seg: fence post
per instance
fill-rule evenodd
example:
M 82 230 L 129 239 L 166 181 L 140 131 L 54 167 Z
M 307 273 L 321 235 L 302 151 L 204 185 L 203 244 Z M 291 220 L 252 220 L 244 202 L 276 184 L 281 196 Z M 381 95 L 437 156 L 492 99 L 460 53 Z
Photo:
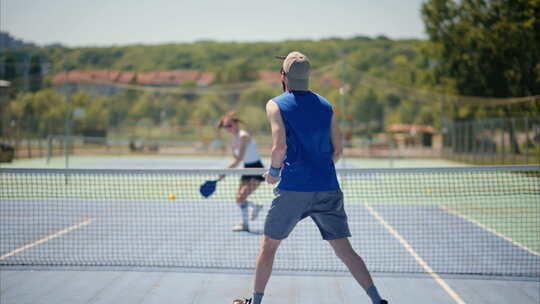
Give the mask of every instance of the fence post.
M 26 140 L 27 144 L 27 154 L 29 159 L 33 158 L 32 157 L 32 153 L 31 140 L 29 136 Z
M 451 154 L 452 160 L 455 160 L 456 150 L 456 134 L 457 132 L 456 121 L 452 122 L 451 130 Z
M 517 132 L 516 127 L 515 118 L 511 118 L 511 120 L 513 136 L 511 136 L 511 138 L 514 137 L 514 141 L 512 141 L 510 142 L 512 154 L 512 164 L 515 165 L 516 165 L 517 159 L 517 155 L 519 148 L 518 140 L 517 135 L 518 135 Z
M 539 140 L 540 141 L 540 120 L 536 119 L 535 119 L 533 123 L 534 133 L 533 141 L 534 143 L 537 137 Z M 540 142 L 538 144 L 537 155 L 538 159 L 536 160 L 540 165 Z M 535 145 L 536 147 L 536 144 Z
M 528 117 L 525 117 L 524 121 L 525 135 L 525 164 L 529 165 L 528 164 L 528 156 L 529 138 L 529 128 Z
M 43 153 L 42 138 L 40 135 L 38 138 L 38 150 L 39 154 L 38 157 L 41 158 L 43 157 Z
M 477 123 L 473 121 L 471 121 L 470 124 L 471 136 L 470 141 L 472 146 L 471 150 L 472 154 L 472 161 L 475 165 L 478 160 L 477 155 L 478 146 L 477 145 Z
M 501 139 L 501 163 L 504 164 L 505 164 L 505 120 L 503 119 L 501 119 Z
M 484 134 L 484 126 L 486 125 L 486 121 L 480 121 L 479 124 L 479 130 L 480 128 L 479 137 L 479 141 L 480 139 L 479 146 L 479 153 L 480 161 L 482 165 L 485 164 L 485 142 L 486 140 Z
M 48 135 L 47 138 L 47 152 L 46 163 L 49 164 L 52 157 L 53 150 L 53 146 L 52 140 L 53 140 L 51 135 Z
M 493 143 L 494 146 L 492 147 L 494 148 L 490 155 L 491 159 L 491 163 L 494 165 L 496 164 L 497 154 L 497 150 L 499 147 L 499 145 L 497 145 L 496 138 L 496 121 L 497 120 L 493 119 L 491 121 L 491 136 Z
M 464 127 L 465 131 L 465 155 L 466 161 L 471 161 L 470 156 L 471 147 L 470 146 L 470 129 L 469 122 L 464 122 L 465 128 Z

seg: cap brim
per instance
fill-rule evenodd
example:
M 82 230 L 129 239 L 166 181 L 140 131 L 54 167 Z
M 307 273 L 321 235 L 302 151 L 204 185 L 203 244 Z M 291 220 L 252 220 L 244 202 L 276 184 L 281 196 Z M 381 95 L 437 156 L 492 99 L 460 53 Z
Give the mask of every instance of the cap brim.
M 286 56 L 274 56 L 274 58 L 282 60 L 285 60 L 286 58 Z

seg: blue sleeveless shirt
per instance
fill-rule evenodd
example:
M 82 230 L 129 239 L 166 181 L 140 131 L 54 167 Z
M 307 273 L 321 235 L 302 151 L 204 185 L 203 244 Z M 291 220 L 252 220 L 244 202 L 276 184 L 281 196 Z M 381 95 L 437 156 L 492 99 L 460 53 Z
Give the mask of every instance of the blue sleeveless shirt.
M 285 126 L 287 150 L 281 175 L 281 180 L 277 188 L 284 190 L 303 192 L 310 192 L 338 190 L 339 186 L 333 161 L 333 146 L 331 142 L 331 125 L 333 113 L 332 107 L 326 99 L 319 95 L 310 91 L 288 91 L 272 99 L 278 106 Z

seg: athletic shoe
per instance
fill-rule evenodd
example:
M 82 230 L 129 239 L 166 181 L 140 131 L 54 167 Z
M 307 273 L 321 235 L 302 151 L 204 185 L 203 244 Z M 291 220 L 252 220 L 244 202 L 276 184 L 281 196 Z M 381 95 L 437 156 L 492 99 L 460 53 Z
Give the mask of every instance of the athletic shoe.
M 249 228 L 247 224 L 241 224 L 243 223 L 239 224 L 233 227 L 232 230 L 235 232 L 249 231 Z
M 385 300 L 381 300 L 380 303 L 381 304 L 387 304 L 389 303 Z
M 251 304 L 252 301 L 251 298 L 249 299 L 237 299 L 233 301 L 233 304 Z
M 258 204 L 256 203 L 254 207 L 251 209 L 250 220 L 253 221 L 257 218 L 260 212 L 263 208 L 263 206 L 262 204 Z

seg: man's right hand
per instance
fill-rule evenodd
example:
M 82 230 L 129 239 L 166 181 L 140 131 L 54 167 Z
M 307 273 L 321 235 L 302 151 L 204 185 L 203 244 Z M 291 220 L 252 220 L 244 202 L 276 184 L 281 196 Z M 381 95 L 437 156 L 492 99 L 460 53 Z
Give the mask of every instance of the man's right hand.
M 268 171 L 264 173 L 263 176 L 267 182 L 267 183 L 272 184 L 278 183 L 277 182 L 281 179 L 278 177 L 274 177 L 269 174 L 269 171 Z

